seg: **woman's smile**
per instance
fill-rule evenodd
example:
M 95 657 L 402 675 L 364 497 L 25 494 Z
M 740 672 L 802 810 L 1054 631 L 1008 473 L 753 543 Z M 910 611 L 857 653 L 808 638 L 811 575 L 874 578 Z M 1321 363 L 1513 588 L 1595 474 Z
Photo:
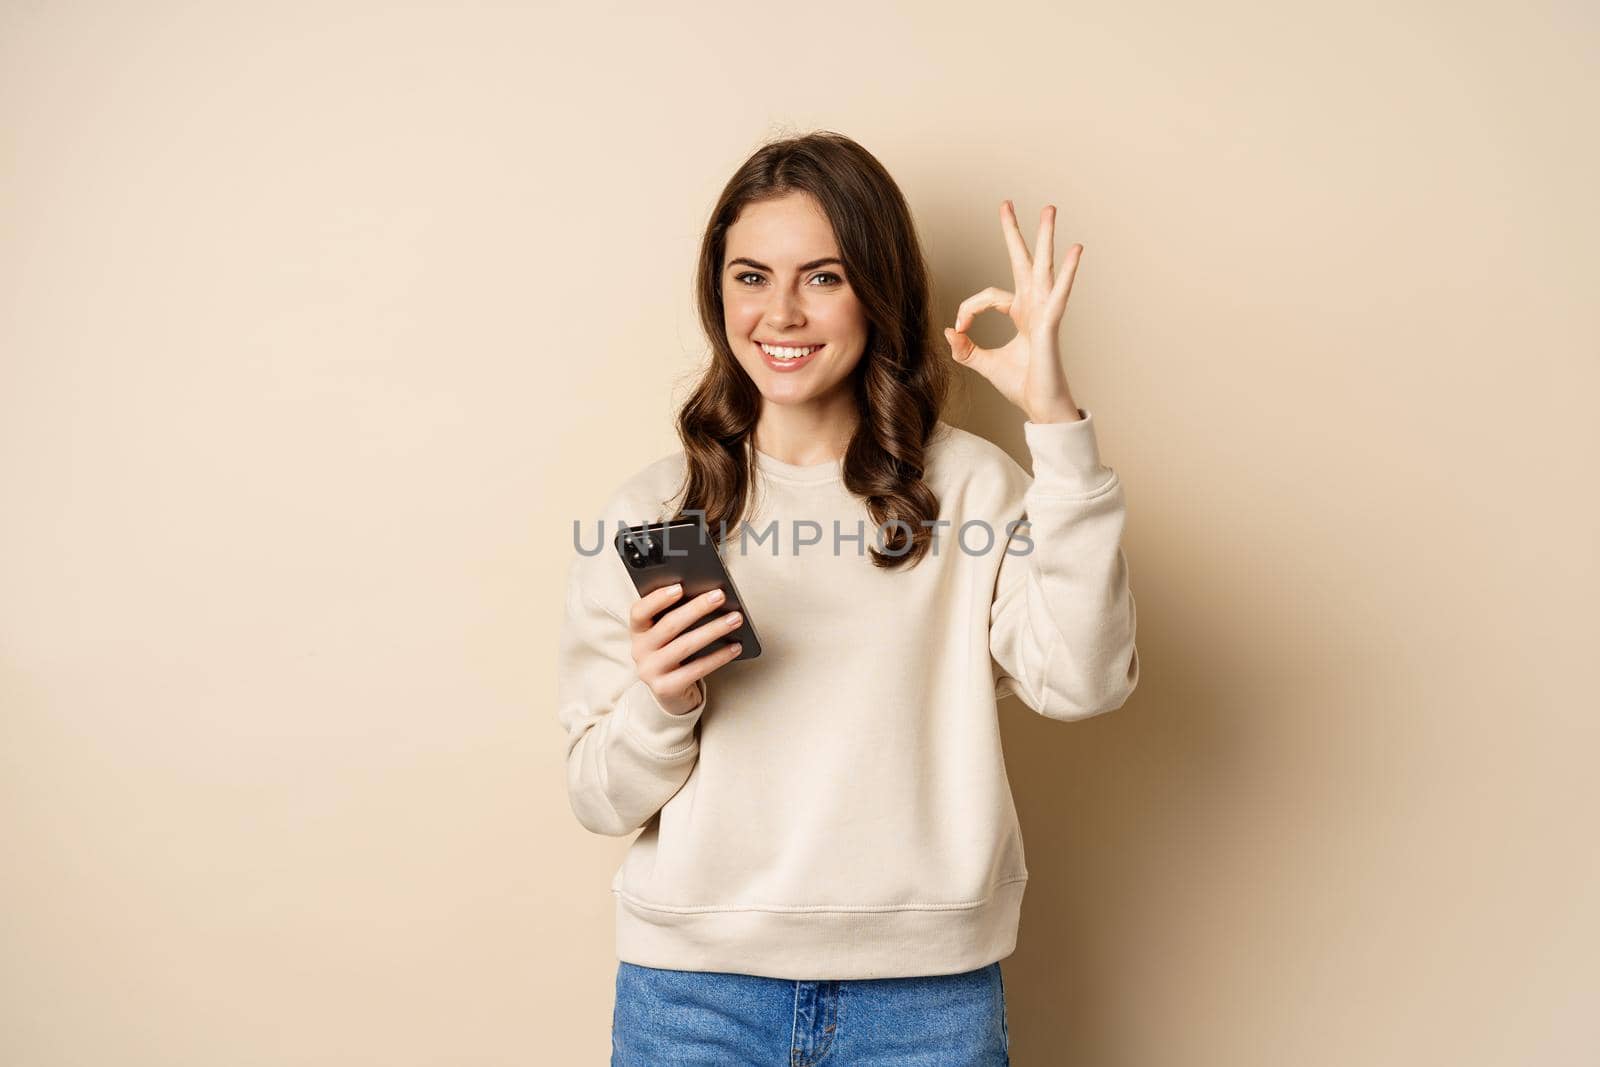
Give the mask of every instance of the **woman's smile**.
M 761 350 L 764 363 L 770 368 L 780 373 L 793 372 L 809 364 L 827 345 L 821 344 L 804 347 L 772 346 L 757 341 L 757 347 Z

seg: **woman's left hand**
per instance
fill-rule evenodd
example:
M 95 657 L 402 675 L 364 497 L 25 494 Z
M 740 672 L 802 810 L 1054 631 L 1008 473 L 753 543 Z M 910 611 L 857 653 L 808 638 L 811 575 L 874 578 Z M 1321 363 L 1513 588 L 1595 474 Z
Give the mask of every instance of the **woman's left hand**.
M 1037 423 L 1074 421 L 1082 417 L 1068 390 L 1057 336 L 1083 246 L 1075 243 L 1068 251 L 1058 276 L 1053 269 L 1054 205 L 1048 205 L 1042 210 L 1034 257 L 1028 253 L 1010 199 L 1001 204 L 1001 226 L 1009 248 L 1014 280 L 1014 293 L 992 286 L 964 300 L 959 306 L 954 329 L 946 328 L 943 333 L 956 361 L 973 368 L 990 381 L 1005 398 L 1019 407 L 1030 421 Z M 991 308 L 1008 314 L 1018 329 L 1016 336 L 999 349 L 981 349 L 965 333 L 976 316 Z

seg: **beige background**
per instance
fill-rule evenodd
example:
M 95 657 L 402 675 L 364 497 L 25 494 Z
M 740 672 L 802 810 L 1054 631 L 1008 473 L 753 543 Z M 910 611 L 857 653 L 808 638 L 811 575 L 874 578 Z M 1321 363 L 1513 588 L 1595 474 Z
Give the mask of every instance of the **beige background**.
M 1071 383 L 1126 484 L 1144 680 L 1124 710 L 1070 726 L 1001 707 L 1032 874 L 1017 953 L 1005 961 L 1016 1063 L 1034 1065 L 1566 1065 L 1600 1059 L 1595 659 L 1597 390 L 1596 23 L 1584 5 L 1385 4 L 631 5 L 12 3 L 0 6 L 0 1056 L 15 1065 L 603 1064 L 615 968 L 608 881 L 627 844 L 580 829 L 565 799 L 552 670 L 571 526 L 638 466 L 676 447 L 670 419 L 704 351 L 690 307 L 690 268 L 707 209 L 731 170 L 767 135 L 823 127 L 856 136 L 888 165 L 912 203 L 938 280 L 939 311 L 1010 276 L 995 209 L 1060 206 L 1060 241 L 1087 245 L 1063 336 Z M 1019 415 L 967 372 L 958 422 L 1025 458 Z

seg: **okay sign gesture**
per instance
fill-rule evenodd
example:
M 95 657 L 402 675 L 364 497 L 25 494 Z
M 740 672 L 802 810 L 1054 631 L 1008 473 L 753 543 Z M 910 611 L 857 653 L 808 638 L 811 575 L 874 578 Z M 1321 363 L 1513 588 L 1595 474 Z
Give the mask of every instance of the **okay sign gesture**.
M 1058 334 L 1083 246 L 1076 243 L 1069 249 L 1058 276 L 1053 269 L 1054 205 L 1042 209 L 1034 256 L 1030 256 L 1020 231 L 1012 202 L 1008 199 L 1001 204 L 1000 223 L 1009 249 L 1014 281 L 1014 293 L 991 286 L 967 298 L 959 306 L 954 329 L 945 328 L 944 334 L 956 361 L 973 368 L 989 380 L 1004 397 L 1019 407 L 1030 421 L 1037 423 L 1075 421 L 1081 417 L 1068 389 L 1060 354 Z M 999 349 L 981 349 L 965 334 L 975 316 L 991 308 L 1006 313 L 1017 327 L 1017 335 Z

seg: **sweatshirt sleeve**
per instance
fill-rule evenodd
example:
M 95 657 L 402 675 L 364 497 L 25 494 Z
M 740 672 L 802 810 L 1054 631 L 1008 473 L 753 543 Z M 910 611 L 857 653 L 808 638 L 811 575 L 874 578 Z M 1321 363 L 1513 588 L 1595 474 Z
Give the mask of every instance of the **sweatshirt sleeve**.
M 638 675 L 631 654 L 631 642 L 620 585 L 637 597 L 625 575 L 620 583 L 605 581 L 601 567 L 616 560 L 602 556 L 576 559 L 569 574 L 557 669 L 558 717 L 566 736 L 566 777 L 570 804 L 580 823 L 594 833 L 620 837 L 644 826 L 686 781 L 698 758 L 699 742 L 695 727 L 707 707 L 708 695 L 704 680 L 697 681 L 702 699 L 695 709 L 679 716 L 666 711 Z M 618 602 L 607 607 L 596 600 Z
M 1080 407 L 1081 420 L 1058 423 L 1023 423 L 1035 471 L 1031 479 L 1017 467 L 1022 487 L 1020 524 L 1014 527 L 1000 565 L 990 612 L 990 647 L 998 692 L 1012 691 L 1035 712 L 1052 719 L 1080 719 L 1122 707 L 1138 683 L 1139 665 L 1135 644 L 1136 610 L 1121 540 L 1126 513 L 1124 492 L 1116 472 L 1100 463 L 1092 413 Z M 1015 491 L 1010 519 L 1017 520 Z

